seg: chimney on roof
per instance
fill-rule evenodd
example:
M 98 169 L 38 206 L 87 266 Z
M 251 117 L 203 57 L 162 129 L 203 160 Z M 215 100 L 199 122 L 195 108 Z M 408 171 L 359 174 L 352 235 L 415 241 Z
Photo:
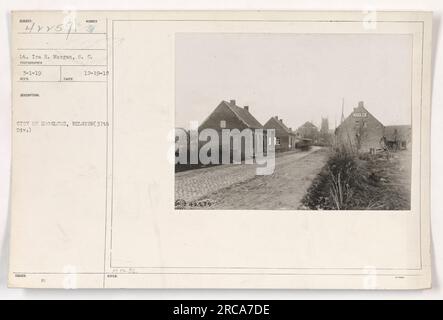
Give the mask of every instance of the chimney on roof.
M 232 105 L 236 105 L 236 101 L 234 100 L 230 100 L 230 104 Z
M 278 116 L 274 116 L 276 117 L 274 118 L 278 120 Z
M 278 120 L 282 123 L 283 123 L 283 120 L 282 119 Z
M 363 108 L 364 106 L 364 101 L 359 101 L 358 106 L 359 108 Z
M 249 106 L 244 106 L 244 109 L 249 112 Z

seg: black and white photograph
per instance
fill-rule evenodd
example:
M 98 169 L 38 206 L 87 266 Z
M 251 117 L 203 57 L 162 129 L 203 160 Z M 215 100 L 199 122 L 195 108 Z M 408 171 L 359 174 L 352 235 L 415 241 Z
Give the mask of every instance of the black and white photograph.
M 99 289 L 114 297 L 128 288 L 158 296 L 161 289 L 186 298 L 188 292 L 230 297 L 231 292 L 250 300 L 260 292 L 287 297 L 319 294 L 316 289 L 334 297 L 339 289 L 354 297 L 363 291 L 388 290 L 410 297 L 438 285 L 435 246 L 440 232 L 431 232 L 431 211 L 433 228 L 439 227 L 438 190 L 441 110 L 438 106 L 438 67 L 437 51 L 439 17 L 433 8 L 408 8 L 397 6 L 383 10 L 360 7 L 346 10 L 328 3 L 318 10 L 298 8 L 294 5 L 256 8 L 234 7 L 165 10 L 104 8 L 100 10 L 33 10 L 24 5 L 4 14 L 10 19 L 8 72 L 0 73 L 5 88 L 11 87 L 0 107 L 11 113 L 4 141 L 10 145 L 5 204 L 7 240 L 1 246 L 0 295 L 38 297 L 38 290 L 46 296 L 60 296 L 60 289 L 76 289 L 80 298 L 84 289 Z M 247 306 L 241 303 L 206 306 L 179 302 L 166 313 L 168 317 L 240 316 L 245 312 L 276 318 L 275 309 L 268 309 L 265 302 Z
M 411 192 L 412 106 L 412 36 L 399 34 L 345 34 L 183 33 L 176 36 L 175 47 L 176 86 L 175 133 L 176 144 L 175 173 L 175 209 L 262 210 L 410 210 Z

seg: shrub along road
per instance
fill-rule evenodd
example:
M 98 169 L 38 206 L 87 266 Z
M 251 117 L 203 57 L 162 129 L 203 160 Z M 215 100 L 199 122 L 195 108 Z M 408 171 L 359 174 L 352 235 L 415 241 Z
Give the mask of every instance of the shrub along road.
M 307 209 L 335 210 L 410 210 L 411 182 L 411 152 L 406 150 L 397 152 L 384 152 L 374 155 L 362 154 L 357 156 L 344 153 L 332 154 L 326 165 L 311 186 L 302 202 Z

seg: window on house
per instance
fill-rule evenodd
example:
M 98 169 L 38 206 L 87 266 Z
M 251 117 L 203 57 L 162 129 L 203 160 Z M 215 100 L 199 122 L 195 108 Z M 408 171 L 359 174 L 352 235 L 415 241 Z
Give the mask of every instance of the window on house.
M 225 120 L 221 120 L 220 123 L 220 127 L 222 128 L 226 128 L 226 121 Z
M 280 137 L 276 137 L 275 140 L 275 145 L 280 145 L 281 142 Z

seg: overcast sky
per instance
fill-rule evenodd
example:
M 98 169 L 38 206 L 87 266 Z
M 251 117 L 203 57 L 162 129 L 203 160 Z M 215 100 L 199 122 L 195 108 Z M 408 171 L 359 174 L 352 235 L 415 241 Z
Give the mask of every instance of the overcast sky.
M 235 99 L 238 106 L 249 105 L 251 113 L 263 124 L 272 116 L 278 115 L 290 127 L 295 129 L 306 121 L 312 121 L 318 126 L 322 116 L 329 118 L 330 129 L 334 128 L 335 121 L 340 122 L 342 98 L 345 102 L 345 117 L 362 100 L 369 111 L 385 125 L 396 124 L 411 124 L 411 78 L 412 38 L 407 35 L 337 35 L 257 34 L 197 34 L 176 34 L 176 126 L 189 128 L 189 121 L 203 121 L 222 100 Z

